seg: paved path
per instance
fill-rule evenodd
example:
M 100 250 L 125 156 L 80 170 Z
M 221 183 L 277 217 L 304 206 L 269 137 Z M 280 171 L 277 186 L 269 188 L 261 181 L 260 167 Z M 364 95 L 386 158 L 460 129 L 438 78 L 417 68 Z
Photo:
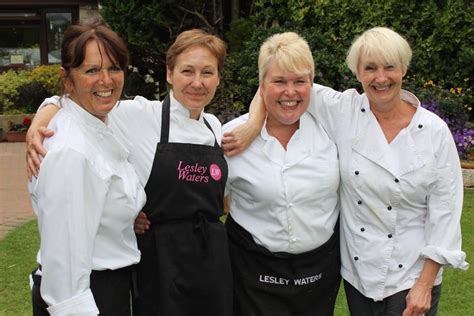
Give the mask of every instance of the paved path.
M 25 143 L 16 143 L 0 142 L 0 239 L 4 238 L 7 232 L 35 217 L 33 212 L 27 187 L 27 183 L 25 155 L 26 150 Z

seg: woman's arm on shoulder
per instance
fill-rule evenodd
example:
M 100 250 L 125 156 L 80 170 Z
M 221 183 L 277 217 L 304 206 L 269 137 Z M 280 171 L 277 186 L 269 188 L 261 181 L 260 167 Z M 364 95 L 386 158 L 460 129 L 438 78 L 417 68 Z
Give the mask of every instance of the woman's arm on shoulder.
M 45 137 L 51 137 L 54 133 L 53 131 L 46 128 L 51 120 L 60 109 L 56 104 L 48 104 L 42 104 L 34 117 L 30 126 L 27 132 L 26 141 L 27 151 L 26 153 L 27 169 L 28 178 L 31 180 L 32 176 L 37 176 L 39 171 L 42 158 L 46 155 L 47 151 L 42 144 Z
M 249 108 L 248 119 L 245 123 L 230 130 L 225 131 L 223 135 L 222 144 L 226 156 L 230 157 L 238 155 L 247 148 L 259 134 L 263 126 L 267 114 L 264 103 L 259 90 L 257 90 Z

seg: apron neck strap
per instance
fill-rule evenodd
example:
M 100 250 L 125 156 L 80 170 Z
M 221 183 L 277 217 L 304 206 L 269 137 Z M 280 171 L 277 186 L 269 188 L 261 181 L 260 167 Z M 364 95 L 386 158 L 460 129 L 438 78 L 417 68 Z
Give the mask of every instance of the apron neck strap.
M 162 119 L 161 130 L 160 143 L 168 143 L 169 141 L 169 136 L 170 114 L 170 99 L 169 95 L 167 95 L 164 100 L 162 104 Z M 205 124 L 213 134 L 215 140 L 214 147 L 219 147 L 215 134 L 210 125 L 204 117 L 203 116 L 203 120 Z

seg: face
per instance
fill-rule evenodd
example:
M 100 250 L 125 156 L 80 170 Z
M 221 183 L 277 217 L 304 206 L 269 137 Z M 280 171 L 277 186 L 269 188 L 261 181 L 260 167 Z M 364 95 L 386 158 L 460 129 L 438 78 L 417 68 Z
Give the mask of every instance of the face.
M 358 66 L 358 73 L 357 78 L 361 83 L 371 106 L 382 107 L 389 107 L 395 105 L 400 99 L 400 92 L 402 84 L 402 80 L 405 72 L 401 64 L 395 65 L 384 64 L 380 62 L 376 62 L 375 59 L 369 56 L 361 59 Z
M 312 86 L 309 74 L 297 74 L 281 70 L 277 65 L 269 65 L 269 69 L 261 85 L 261 91 L 268 114 L 268 120 L 284 125 L 288 125 L 297 124 L 301 116 L 306 110 L 308 106 L 310 97 L 311 87 Z
M 167 68 L 167 80 L 173 87 L 173 94 L 177 101 L 178 101 L 189 110 L 192 118 L 197 119 L 205 106 L 209 104 L 213 97 L 220 82 L 218 70 L 218 59 L 213 55 L 209 49 L 201 46 L 194 46 L 185 50 L 177 57 L 174 69 Z
M 66 90 L 69 94 L 69 97 L 91 114 L 104 121 L 107 115 L 112 109 L 118 101 L 121 95 L 124 83 L 124 73 L 120 66 L 109 59 L 103 46 L 95 41 L 90 41 L 86 44 L 85 51 L 85 58 L 82 64 L 76 68 L 72 68 L 69 74 L 66 78 Z M 66 75 L 64 71 L 62 75 Z

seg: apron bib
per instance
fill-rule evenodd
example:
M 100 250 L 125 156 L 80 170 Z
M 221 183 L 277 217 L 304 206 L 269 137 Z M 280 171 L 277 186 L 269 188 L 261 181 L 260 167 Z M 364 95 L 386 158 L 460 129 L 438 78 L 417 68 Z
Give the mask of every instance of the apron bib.
M 141 254 L 141 260 L 137 267 L 137 291 L 133 303 L 134 315 L 162 315 L 166 316 L 193 315 L 230 315 L 232 310 L 232 279 L 226 232 L 224 226 L 218 218 L 223 215 L 223 202 L 224 188 L 227 177 L 227 166 L 222 150 L 216 142 L 213 146 L 193 144 L 169 143 L 170 102 L 168 97 L 163 101 L 161 136 L 156 151 L 152 169 L 146 186 L 147 202 L 143 209 L 151 223 L 150 229 L 144 234 L 136 236 Z M 209 124 L 204 120 L 210 130 Z
M 333 315 L 334 307 L 340 283 L 340 263 L 338 225 L 336 225 L 335 232 L 326 243 L 315 249 L 302 254 L 274 253 L 255 243 L 252 236 L 228 215 L 226 223 L 234 281 L 234 316 L 266 315 L 270 316 L 291 316 L 295 315 L 302 316 L 312 315 L 317 316 Z

